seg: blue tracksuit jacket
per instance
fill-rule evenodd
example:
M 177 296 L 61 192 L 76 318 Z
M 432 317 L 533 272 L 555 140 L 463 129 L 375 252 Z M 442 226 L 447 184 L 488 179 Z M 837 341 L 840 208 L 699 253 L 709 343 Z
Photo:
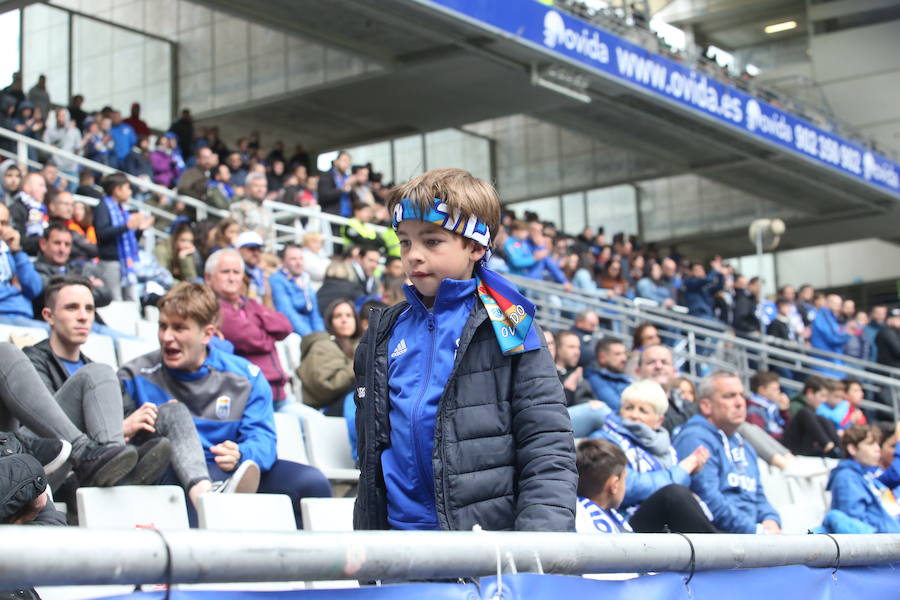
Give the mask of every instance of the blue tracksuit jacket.
M 889 498 L 893 498 L 891 491 L 884 483 L 875 477 L 875 469 L 866 467 L 852 459 L 843 459 L 830 474 L 827 488 L 832 494 L 831 509 L 840 511 L 873 527 L 876 533 L 900 533 L 900 522 L 888 513 L 882 503 L 882 497 L 890 495 Z
M 292 278 L 280 270 L 270 275 L 269 280 L 274 307 L 290 320 L 294 332 L 302 336 L 313 332 L 326 330 L 319 308 L 315 290 L 308 288 L 308 294 L 304 294 Z
M 675 438 L 673 443 L 678 456 L 687 456 L 702 444 L 710 451 L 710 458 L 701 470 L 692 476 L 691 489 L 700 496 L 713 514 L 715 526 L 725 532 L 738 533 L 755 533 L 757 524 L 769 519 L 780 523 L 779 516 L 766 498 L 759 476 L 756 453 L 751 445 L 744 442 L 739 433 L 729 437 L 699 414 L 688 420 Z
M 445 279 L 440 285 L 431 310 L 426 308 L 415 290 L 408 285 L 404 289 L 409 305 L 395 322 L 388 341 L 388 385 L 390 404 L 391 447 L 382 452 L 381 460 L 388 501 L 388 524 L 395 529 L 440 530 L 434 496 L 434 475 L 432 461 L 436 420 L 440 399 L 453 367 L 460 336 L 475 302 L 476 279 L 461 281 Z
M 811 326 L 810 344 L 815 348 L 826 351 L 841 354 L 850 336 L 845 332 L 841 330 L 841 326 L 834 314 L 828 308 L 823 306 L 816 311 L 816 315 Z M 822 367 L 814 367 L 814 369 L 833 379 L 844 379 L 845 374 Z M 838 365 L 844 364 L 838 359 L 824 359 Z
M 243 358 L 228 354 L 209 346 L 207 358 L 199 370 L 195 372 L 170 369 L 164 365 L 159 350 L 141 356 L 120 367 L 118 374 L 126 392 L 137 407 L 146 402 L 161 405 L 173 398 L 185 404 L 191 412 L 208 464 L 214 464 L 214 456 L 208 448 L 226 440 L 237 442 L 242 458 L 254 460 L 264 472 L 276 461 L 276 442 L 271 388 L 259 368 Z

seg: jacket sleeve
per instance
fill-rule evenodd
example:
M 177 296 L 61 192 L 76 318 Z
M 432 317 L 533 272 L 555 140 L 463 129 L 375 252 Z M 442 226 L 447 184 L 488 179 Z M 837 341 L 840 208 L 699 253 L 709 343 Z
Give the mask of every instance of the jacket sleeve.
M 23 349 L 23 353 L 28 357 L 37 373 L 47 389 L 52 395 L 55 391 L 53 384 L 53 380 L 50 372 L 51 366 L 49 362 L 50 358 L 43 352 L 34 346 L 29 346 Z
M 317 295 L 310 285 L 309 294 L 310 292 L 310 299 L 312 306 L 310 313 L 311 332 L 321 331 L 325 331 L 325 324 L 319 308 Z
M 13 253 L 13 259 L 15 264 L 16 274 L 20 283 L 23 295 L 30 300 L 33 300 L 39 296 L 43 290 L 43 282 L 40 276 L 37 272 L 26 254 L 21 251 Z
M 293 304 L 290 291 L 288 286 L 292 285 L 286 278 L 279 274 L 273 274 L 269 280 L 274 308 L 288 319 L 292 327 L 293 331 L 302 336 L 310 332 L 306 322 L 295 308 Z
M 841 346 L 845 344 L 849 338 L 849 334 L 840 331 L 839 327 L 836 321 L 833 317 L 831 319 L 823 318 L 824 314 L 820 314 L 812 323 L 812 328 L 824 341 L 829 346 Z
M 675 484 L 690 488 L 691 482 L 691 477 L 681 466 L 675 465 L 668 469 L 646 472 L 636 472 L 628 466 L 626 493 L 621 506 L 626 508 L 640 503 L 644 501 L 657 491 L 668 485 Z
M 561 284 L 569 283 L 568 279 L 551 256 L 548 256 L 543 259 L 544 268 L 549 272 L 554 281 Z
M 256 370 L 256 374 L 251 380 L 252 387 L 250 397 L 244 410 L 238 430 L 238 439 L 234 441 L 238 444 L 241 454 L 241 460 L 252 460 L 258 464 L 261 470 L 266 471 L 273 465 L 276 459 L 276 436 L 274 426 L 273 404 L 271 388 L 260 371 Z
M 105 203 L 101 200 L 94 209 L 94 218 L 93 223 L 98 241 L 102 243 L 114 241 L 116 237 L 127 230 L 127 226 L 113 226 L 110 215 Z
M 273 338 L 277 341 L 283 340 L 293 331 L 290 320 L 284 315 L 274 310 L 257 303 L 258 305 L 256 313 L 260 324 L 265 331 Z
M 574 531 L 577 479 L 573 436 L 570 418 L 565 403 L 565 396 L 554 365 L 539 327 L 537 333 L 542 342 L 542 349 L 515 355 L 511 398 L 512 428 L 515 441 L 518 482 L 515 529 L 519 531 Z

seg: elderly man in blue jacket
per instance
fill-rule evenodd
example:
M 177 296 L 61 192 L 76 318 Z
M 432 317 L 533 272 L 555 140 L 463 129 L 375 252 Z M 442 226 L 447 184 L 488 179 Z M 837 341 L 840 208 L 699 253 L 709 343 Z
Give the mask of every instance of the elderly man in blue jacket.
M 689 419 L 675 438 L 673 444 L 678 456 L 687 456 L 701 445 L 709 449 L 710 457 L 704 468 L 691 476 L 691 488 L 706 504 L 713 516 L 713 523 L 720 530 L 733 533 L 781 533 L 780 517 L 765 496 L 757 465 L 757 456 L 752 446 L 744 441 L 737 430 L 746 420 L 746 404 L 743 385 L 737 373 L 715 372 L 703 379 L 698 392 L 700 414 Z
M 844 354 L 844 347 L 850 337 L 838 320 L 838 316 L 842 306 L 842 298 L 837 294 L 829 294 L 826 298 L 826 304 L 816 311 L 816 316 L 811 325 L 812 333 L 810 339 L 810 344 L 817 349 L 837 354 Z M 823 375 L 835 379 L 842 379 L 847 375 L 843 373 L 822 367 L 816 367 Z M 836 365 L 843 365 L 842 361 L 836 358 L 823 358 Z
M 43 326 L 43 322 L 33 321 L 33 312 L 32 301 L 40 296 L 43 289 L 43 281 L 22 249 L 20 234 L 10 223 L 10 211 L 5 205 L 0 204 L 0 321 L 11 324 L 19 324 Z

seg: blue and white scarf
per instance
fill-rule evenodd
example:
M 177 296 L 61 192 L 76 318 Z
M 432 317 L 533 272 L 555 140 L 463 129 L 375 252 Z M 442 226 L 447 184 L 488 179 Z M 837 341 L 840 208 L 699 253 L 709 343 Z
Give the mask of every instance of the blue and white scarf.
M 335 185 L 341 192 L 339 208 L 341 216 L 349 218 L 352 217 L 352 203 L 349 192 L 343 191 L 343 187 L 346 182 L 348 176 L 341 172 L 337 168 L 333 168 Z
M 48 214 L 46 206 L 35 199 L 23 191 L 18 194 L 19 199 L 28 209 L 28 215 L 25 227 L 25 236 L 38 236 L 42 235 L 46 226 L 46 222 Z
M 308 313 L 312 311 L 312 301 L 310 293 L 310 287 L 311 279 L 308 273 L 304 272 L 297 277 L 294 277 L 287 269 L 282 267 L 280 270 L 287 280 L 296 286 L 303 294 L 305 302 L 305 309 L 301 312 Z
M 117 251 L 119 259 L 122 285 L 135 285 L 137 281 L 135 267 L 139 261 L 139 249 L 136 236 L 133 230 L 127 228 L 116 237 Z M 123 207 L 109 196 L 105 196 L 103 201 L 110 215 L 111 224 L 115 227 L 127 227 L 128 216 Z
M 476 288 L 478 296 L 486 310 L 502 353 L 507 356 L 535 350 L 541 347 L 534 325 L 535 306 L 508 281 L 498 274 L 488 269 L 485 264 L 491 253 L 491 236 L 489 227 L 474 215 L 464 217 L 458 209 L 451 209 L 444 200 L 435 198 L 428 211 L 423 214 L 416 202 L 409 198 L 403 198 L 393 209 L 392 227 L 396 231 L 401 221 L 412 219 L 431 223 L 476 242 L 486 248 L 485 256 L 475 267 Z

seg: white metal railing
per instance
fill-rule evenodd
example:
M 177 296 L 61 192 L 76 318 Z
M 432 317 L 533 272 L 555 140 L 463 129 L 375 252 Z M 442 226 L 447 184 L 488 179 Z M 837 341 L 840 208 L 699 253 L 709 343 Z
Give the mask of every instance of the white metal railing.
M 897 563 L 900 559 L 900 535 L 820 535 L 648 534 L 586 535 L 574 533 L 357 531 L 350 533 L 272 532 L 192 530 L 124 530 L 15 526 L 0 526 L 0 539 L 16 551 L 7 553 L 0 568 L 0 588 L 58 585 L 233 582 L 359 579 L 365 581 L 438 579 L 497 575 L 498 570 L 564 574 L 687 571 L 760 568 L 790 565 L 833 568 Z
M 607 327 L 602 327 L 598 334 L 628 337 L 637 325 L 648 322 L 656 326 L 662 338 L 674 346 L 681 345 L 685 350 L 680 359 L 690 377 L 697 380 L 708 369 L 738 370 L 746 380 L 753 370 L 789 370 L 795 377 L 782 379 L 782 384 L 791 392 L 803 387 L 798 380 L 810 375 L 821 375 L 821 370 L 829 370 L 860 381 L 869 395 L 880 394 L 891 401 L 890 407 L 877 402 L 864 401 L 863 408 L 891 414 L 896 421 L 900 416 L 900 370 L 869 362 L 856 360 L 837 365 L 818 353 L 807 352 L 805 347 L 770 343 L 773 339 L 768 337 L 763 342 L 739 337 L 728 331 L 718 322 L 695 319 L 691 321 L 676 313 L 658 310 L 648 311 L 646 307 L 623 300 L 614 301 L 583 292 L 566 292 L 560 284 L 510 275 L 510 279 L 531 298 L 537 300 L 539 322 L 554 329 L 564 329 L 573 326 L 572 314 L 587 308 L 595 310 Z
M 33 148 L 41 152 L 68 160 L 102 174 L 123 173 L 130 183 L 141 192 L 154 194 L 168 199 L 171 204 L 182 202 L 194 211 L 198 221 L 211 216 L 222 218 L 230 216 L 230 212 L 211 206 L 200 200 L 141 178 L 63 150 L 8 129 L 0 128 L 0 136 L 17 142 L 16 154 L 0 149 L 0 155 L 17 160 L 19 164 L 38 169 L 43 165 L 28 158 L 28 148 Z M 316 209 L 267 200 L 262 205 L 272 213 L 275 224 L 274 236 L 267 241 L 272 249 L 276 249 L 286 242 L 296 242 L 301 235 L 312 230 L 321 233 L 325 241 L 325 250 L 332 255 L 335 245 L 342 245 L 341 237 L 333 235 L 331 224 L 342 226 L 350 220 L 340 216 L 324 213 Z M 142 202 L 140 198 L 134 198 L 131 204 L 134 208 L 163 220 L 155 227 L 157 236 L 168 237 L 163 223 L 172 221 L 177 215 L 151 203 Z M 59 175 L 68 181 L 77 182 L 77 178 L 63 172 Z M 302 218 L 315 224 L 313 229 L 301 225 Z M 371 225 L 380 234 L 385 227 Z

